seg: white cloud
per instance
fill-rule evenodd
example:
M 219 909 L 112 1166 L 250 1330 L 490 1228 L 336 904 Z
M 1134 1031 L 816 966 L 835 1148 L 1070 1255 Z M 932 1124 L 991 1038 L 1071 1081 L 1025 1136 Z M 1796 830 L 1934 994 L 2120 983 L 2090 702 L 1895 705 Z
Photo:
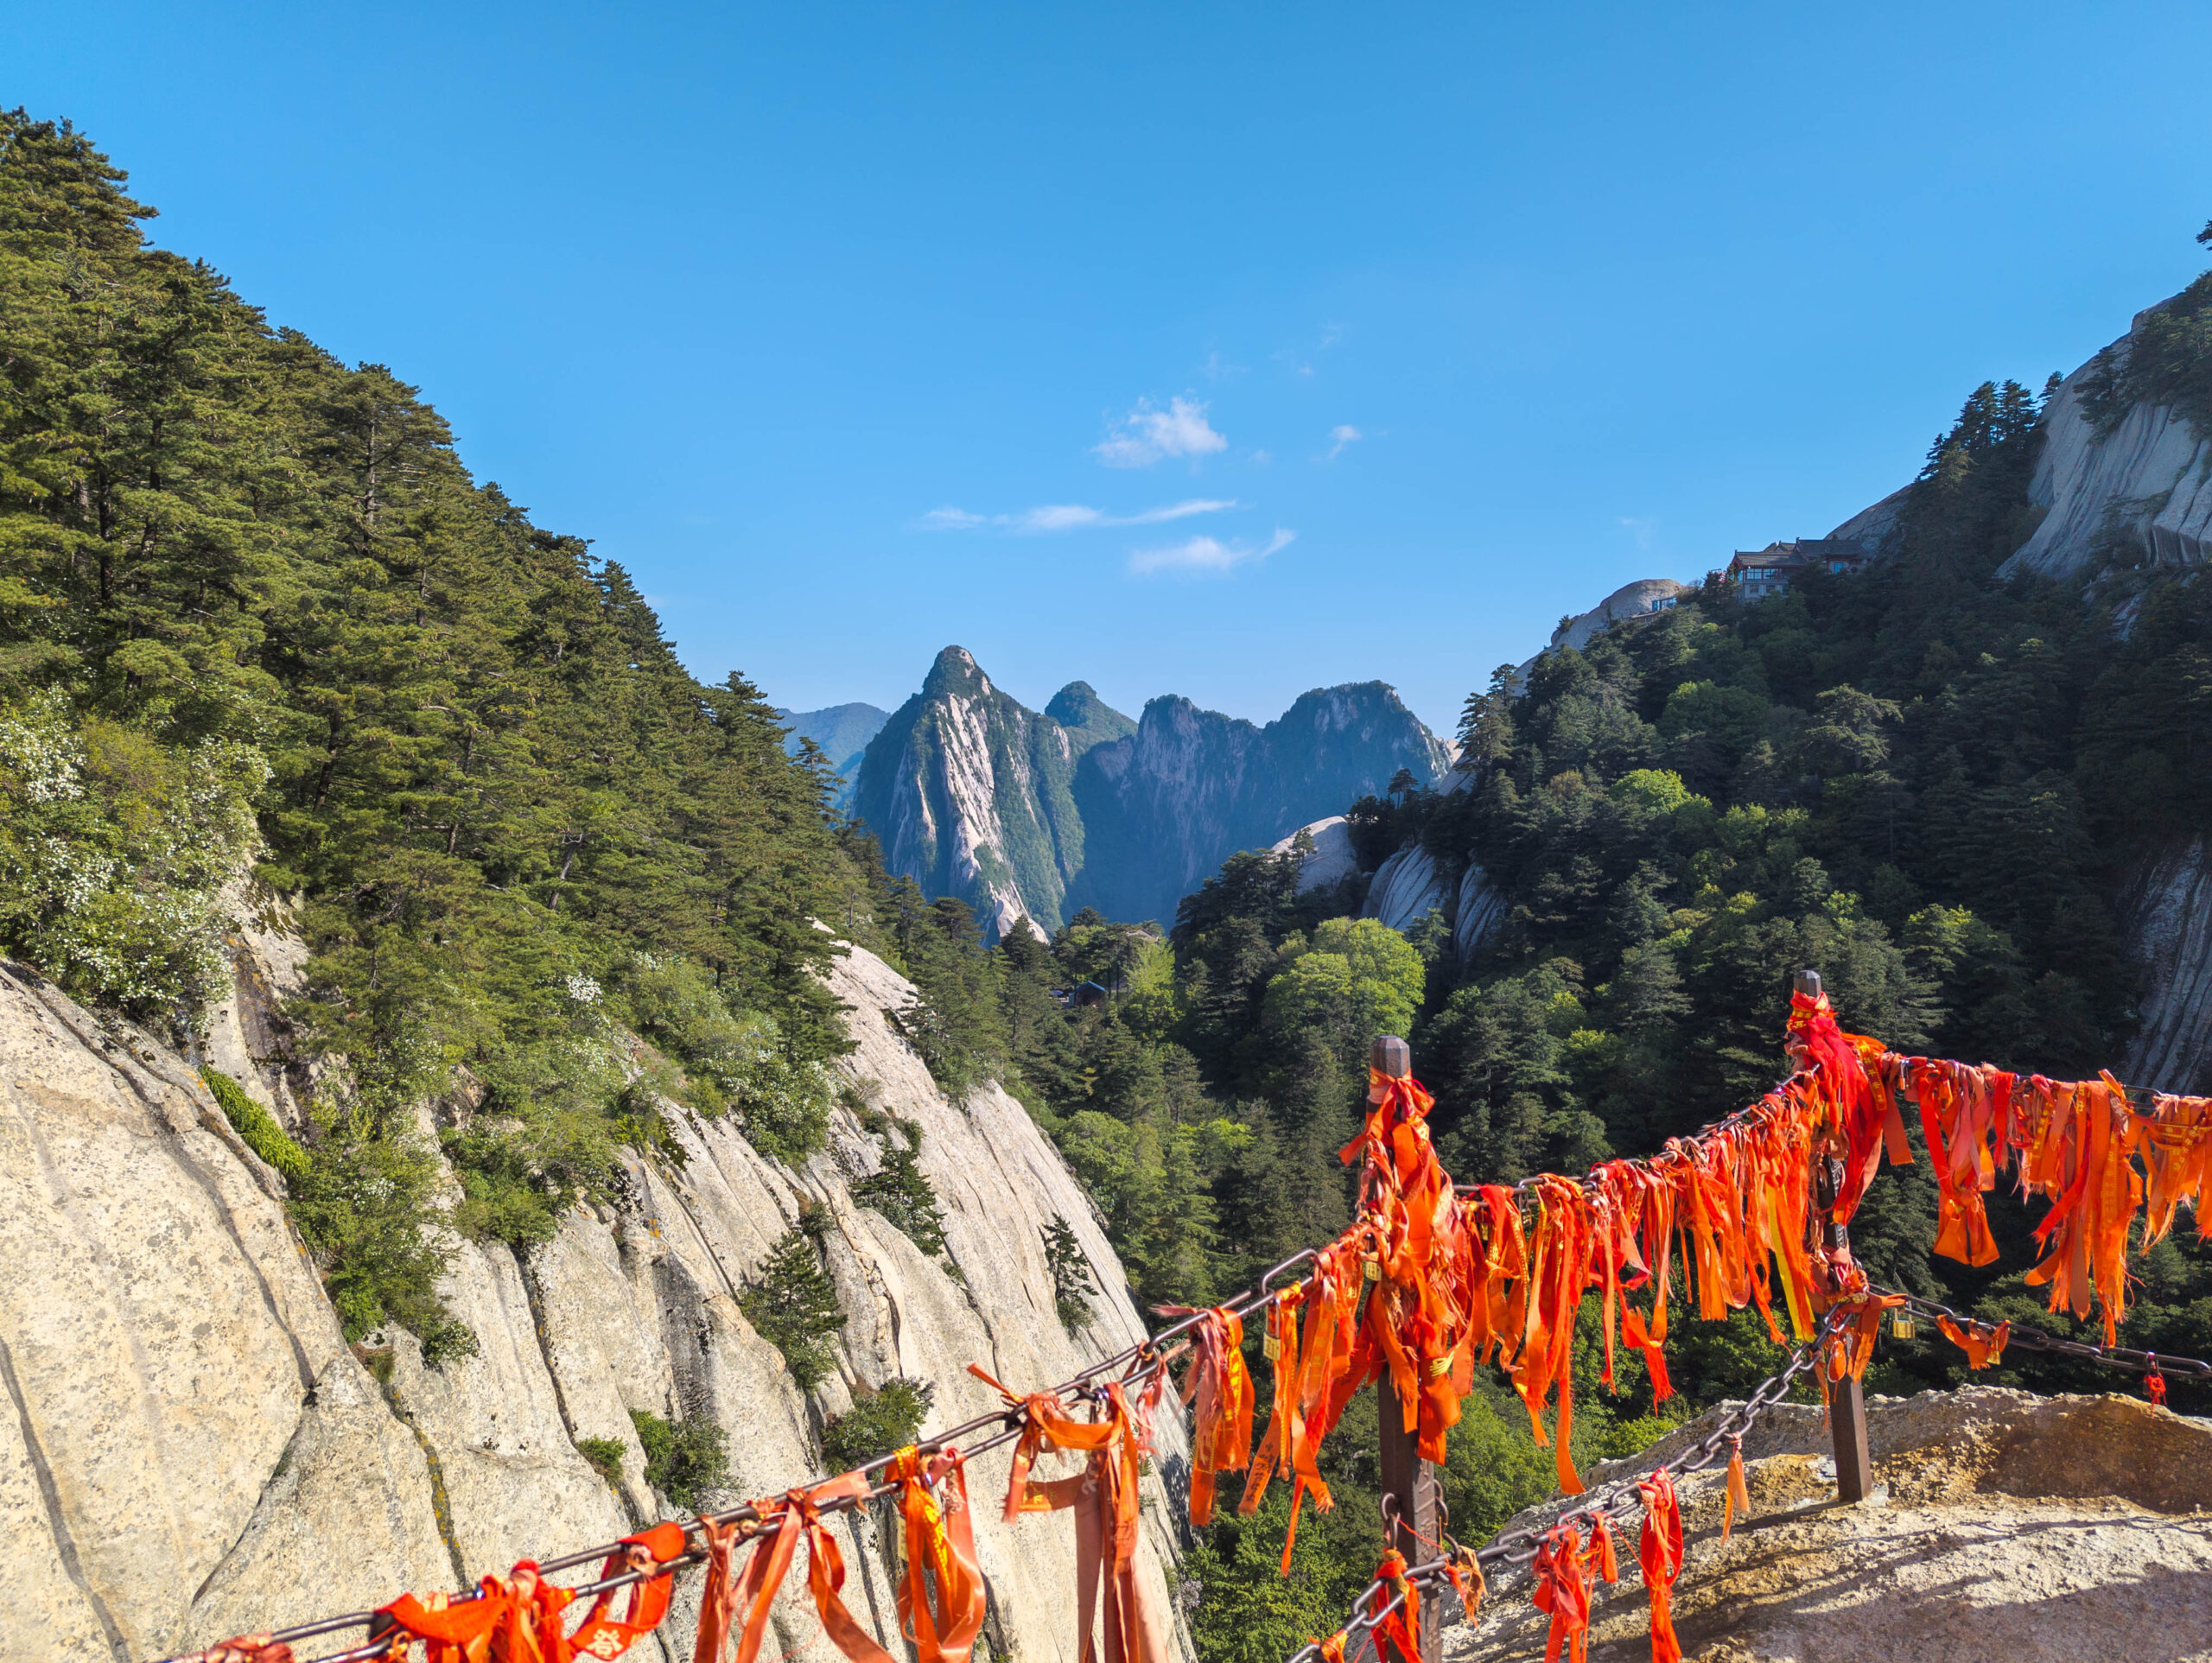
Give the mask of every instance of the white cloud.
M 1097 509 L 1078 505 L 1042 505 L 1017 515 L 994 517 L 1014 529 L 1027 532 L 1051 532 L 1096 525 L 1106 522 L 1106 517 Z
M 1361 441 L 1364 436 L 1360 428 L 1348 424 L 1340 424 L 1332 428 L 1329 436 L 1332 446 L 1320 460 L 1332 462 L 1350 446 Z
M 1144 467 L 1170 458 L 1210 454 L 1227 448 L 1228 441 L 1206 421 L 1206 404 L 1178 396 L 1164 409 L 1148 398 L 1141 400 L 1122 421 L 1116 434 L 1092 448 L 1105 466 L 1119 467 Z
M 1228 511 L 1243 505 L 1231 499 L 1189 499 L 1183 502 L 1141 512 L 1125 518 L 1102 522 L 1109 524 L 1142 524 L 1168 522 L 1201 514 Z
M 1225 543 L 1208 536 L 1195 536 L 1182 543 L 1153 549 L 1132 551 L 1129 570 L 1141 576 L 1166 572 L 1193 574 L 1224 574 L 1236 567 L 1264 559 L 1294 542 L 1295 533 L 1279 527 L 1266 544 L 1259 546 L 1236 542 Z
M 923 514 L 917 523 L 918 529 L 931 530 L 946 530 L 971 529 L 987 523 L 986 517 L 950 506 L 942 506 Z
M 929 511 L 916 521 L 917 529 L 930 530 L 965 530 L 988 527 L 1020 534 L 1052 533 L 1079 529 L 1125 527 L 1166 523 L 1197 516 L 1235 510 L 1244 505 L 1233 499 L 1190 499 L 1120 516 L 1084 505 L 1047 505 L 1015 513 L 983 515 L 947 506 Z
M 1656 524 L 1656 516 L 1643 517 L 1620 517 L 1618 523 L 1630 530 L 1639 550 L 1649 550 L 1651 547 Z

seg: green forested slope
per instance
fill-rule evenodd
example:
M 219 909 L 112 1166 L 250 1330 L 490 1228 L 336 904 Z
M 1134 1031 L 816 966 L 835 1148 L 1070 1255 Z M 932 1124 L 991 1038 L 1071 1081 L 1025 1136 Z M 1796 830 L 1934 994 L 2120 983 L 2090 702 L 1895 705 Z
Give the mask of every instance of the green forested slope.
M 2011 384 L 1977 390 L 1910 496 L 1894 552 L 1860 575 L 1812 578 L 1788 597 L 1743 606 L 1714 582 L 1671 611 L 1542 659 L 1521 689 L 1507 670 L 1468 702 L 1466 790 L 1363 799 L 1352 817 L 1369 863 L 1418 838 L 1453 879 L 1476 863 L 1503 903 L 1503 928 L 1463 968 L 1440 916 L 1401 936 L 1351 912 L 1358 891 L 1299 894 L 1294 857 L 1239 854 L 1182 906 L 1170 943 L 1083 917 L 1047 950 L 1023 940 L 982 955 L 958 917 L 939 911 L 945 954 L 974 968 L 936 1002 L 967 1016 L 955 1030 L 1033 1099 L 1105 1209 L 1141 1297 L 1194 1303 L 1225 1294 L 1344 1222 L 1347 1196 L 1334 1151 L 1354 1123 L 1370 1035 L 1409 1031 L 1447 1164 L 1463 1181 L 1580 1170 L 1612 1153 L 1644 1154 L 1753 1099 L 1778 1076 L 1790 974 L 1821 969 L 1848 1025 L 1908 1047 L 2075 1078 L 2117 1062 L 2132 1027 L 2133 986 L 2113 897 L 2144 852 L 2212 825 L 2205 748 L 2212 727 L 2212 587 L 2119 558 L 2082 584 L 1998 581 L 1995 568 L 2027 536 L 2038 401 Z M 1329 1458 L 1338 1509 L 1300 1531 L 1298 1575 L 1280 1581 L 1281 1496 L 1255 1521 L 1219 1520 L 1193 1564 L 1205 1590 L 1195 1620 L 1207 1655 L 1263 1663 L 1327 1627 L 1375 1563 L 1371 1425 L 1349 1423 Z M 1979 1273 L 1931 1256 L 1936 1196 L 1923 1169 L 1884 1172 L 1853 1228 L 1860 1256 L 1891 1283 L 2064 1331 L 2019 1278 L 2034 1263 L 2028 1210 L 2000 1193 L 1991 1207 L 2005 1257 Z M 1549 1466 L 1500 1380 L 1486 1379 L 1453 1436 L 1446 1486 L 1456 1531 L 1471 1539 L 1549 1488 Z M 2189 1232 L 2148 1254 L 2127 1342 L 2212 1355 L 2212 1267 Z M 1781 1356 L 1751 1318 L 1681 1325 L 1669 1346 L 1680 1413 L 1756 1383 Z M 1640 1448 L 1659 1425 L 1633 1359 L 1618 1399 L 1598 1387 L 1594 1348 L 1579 1367 L 1576 1444 L 1584 1455 Z M 1878 1351 L 1873 1389 L 1905 1391 L 1964 1378 L 1963 1357 L 1927 1330 Z M 1058 1023 L 1038 1015 L 1043 986 L 1094 973 L 1103 955 L 1129 965 L 1126 993 Z M 2107 1389 L 2096 1374 L 2014 1352 L 1999 1378 L 2051 1389 Z
M 765 1146 L 798 1148 L 817 1133 L 827 1091 L 817 1062 L 842 1042 L 814 970 L 831 949 L 810 917 L 845 917 L 869 860 L 825 814 L 822 767 L 786 757 L 768 708 L 742 678 L 703 687 L 683 672 L 627 575 L 467 474 L 436 411 L 381 365 L 346 366 L 235 296 L 214 270 L 149 245 L 122 176 L 80 135 L 16 114 L 0 117 L 0 942 L 79 994 L 182 1026 L 219 975 L 220 892 L 246 879 L 303 899 L 312 959 L 304 1044 L 348 1057 L 350 1089 L 323 1099 L 314 1177 L 294 1188 L 302 1219 L 331 1254 L 342 1310 L 364 1325 L 384 1311 L 435 1325 L 418 1220 L 426 1162 L 397 1132 L 400 1106 L 464 1079 L 482 1109 L 454 1143 L 472 1195 L 467 1227 L 526 1239 L 549 1227 L 550 1204 L 607 1172 L 615 1137 L 651 1138 L 630 1113 L 616 1033 L 640 1031 L 683 1067 L 678 1089 L 710 1113 L 733 1108 Z

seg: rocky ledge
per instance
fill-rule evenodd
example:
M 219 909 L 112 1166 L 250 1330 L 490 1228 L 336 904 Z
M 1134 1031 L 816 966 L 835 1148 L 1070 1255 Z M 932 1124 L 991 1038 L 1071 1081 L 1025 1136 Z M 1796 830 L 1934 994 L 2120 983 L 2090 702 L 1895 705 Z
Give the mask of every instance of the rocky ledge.
M 2107 1657 L 2158 1663 L 2212 1659 L 2212 1425 L 2120 1396 L 2041 1398 L 1999 1387 L 1869 1400 L 1877 1494 L 1857 1506 L 1835 1502 L 1829 1439 L 1816 1407 L 1786 1406 L 1765 1414 L 1744 1441 L 1751 1517 L 1719 1541 L 1723 1469 L 1717 1465 L 1682 1483 L 1687 1562 L 1673 1593 L 1676 1630 L 1688 1663 L 2082 1663 Z M 1526 1575 L 1497 1579 L 1480 1624 L 1446 1630 L 1448 1660 L 1534 1660 L 1544 1656 L 1547 1620 L 1529 1605 Z M 1633 1527 L 1620 1538 L 1621 1582 L 1600 1586 L 1591 1635 L 1591 1663 L 1648 1659 L 1648 1602 L 1637 1577 Z M 1593 1490 L 1610 1479 L 1631 1479 L 1712 1431 L 1722 1412 L 1712 1412 L 1633 1461 L 1607 1463 L 1586 1474 Z M 1519 1516 L 1510 1527 L 1548 1523 L 1566 1505 L 1557 1501 Z

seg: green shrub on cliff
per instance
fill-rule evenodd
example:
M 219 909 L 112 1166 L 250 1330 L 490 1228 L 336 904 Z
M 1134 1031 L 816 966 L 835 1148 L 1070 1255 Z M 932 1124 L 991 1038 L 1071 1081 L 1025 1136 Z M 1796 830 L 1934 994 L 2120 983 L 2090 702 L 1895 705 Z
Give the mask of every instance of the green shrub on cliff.
M 288 1179 L 296 1182 L 308 1175 L 308 1158 L 264 1108 L 252 1099 L 233 1078 L 209 1066 L 202 1066 L 200 1074 L 227 1120 L 251 1149 Z
M 778 1241 L 739 1297 L 739 1308 L 756 1331 L 778 1349 L 801 1390 L 810 1389 L 829 1376 L 835 1364 L 830 1343 L 844 1325 L 833 1281 L 823 1269 L 803 1217 L 801 1228 L 789 1231 Z

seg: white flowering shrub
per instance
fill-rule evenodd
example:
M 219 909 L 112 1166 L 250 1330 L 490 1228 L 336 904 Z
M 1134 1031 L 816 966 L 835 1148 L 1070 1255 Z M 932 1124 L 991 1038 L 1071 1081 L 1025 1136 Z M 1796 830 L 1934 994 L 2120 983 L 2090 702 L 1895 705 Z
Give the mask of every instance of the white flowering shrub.
M 224 980 L 222 892 L 248 870 L 261 847 L 253 805 L 271 770 L 257 748 L 229 739 L 175 747 L 99 718 L 79 719 L 62 694 L 48 690 L 0 713 L 0 941 L 76 995 L 143 1008 L 207 998 Z

